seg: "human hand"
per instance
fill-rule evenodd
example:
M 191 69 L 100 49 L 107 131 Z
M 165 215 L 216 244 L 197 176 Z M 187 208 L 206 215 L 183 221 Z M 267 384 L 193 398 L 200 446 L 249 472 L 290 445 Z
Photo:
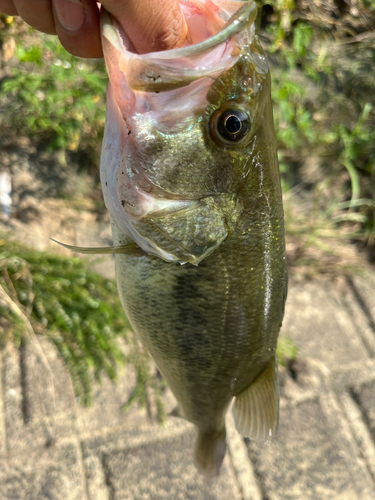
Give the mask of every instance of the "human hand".
M 37 30 L 51 34 L 57 34 L 64 48 L 75 56 L 95 58 L 102 57 L 99 23 L 99 8 L 96 0 L 0 0 L 0 13 L 14 16 L 20 15 L 24 21 Z M 104 0 L 100 3 L 115 17 L 122 26 L 135 47 L 138 53 L 143 53 L 180 47 L 184 43 L 187 32 L 186 22 L 179 6 L 178 0 Z

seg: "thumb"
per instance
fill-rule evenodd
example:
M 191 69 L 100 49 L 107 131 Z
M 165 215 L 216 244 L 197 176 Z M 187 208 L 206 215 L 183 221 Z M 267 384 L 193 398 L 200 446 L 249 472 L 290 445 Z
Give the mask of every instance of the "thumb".
M 178 0 L 127 0 L 123 1 L 115 0 L 102 0 L 102 4 L 116 19 L 121 25 L 133 44 L 138 53 L 144 53 L 171 49 L 181 47 L 186 39 L 187 31 L 187 25 L 183 14 L 182 14 Z

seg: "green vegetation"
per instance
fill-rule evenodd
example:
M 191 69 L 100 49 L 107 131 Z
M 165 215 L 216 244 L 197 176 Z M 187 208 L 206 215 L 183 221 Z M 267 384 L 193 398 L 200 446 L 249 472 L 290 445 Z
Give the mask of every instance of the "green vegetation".
M 160 407 L 160 393 L 162 385 L 159 379 L 149 373 L 149 364 L 141 349 L 135 347 L 118 295 L 116 285 L 113 281 L 103 278 L 90 270 L 88 264 L 80 259 L 39 252 L 14 242 L 7 241 L 5 234 L 0 241 L 0 348 L 10 341 L 18 345 L 23 341 L 27 341 L 34 335 L 44 336 L 53 342 L 67 366 L 77 395 L 85 405 L 90 404 L 92 380 L 93 375 L 99 382 L 102 372 L 115 381 L 118 369 L 126 362 L 134 366 L 137 377 L 136 389 L 127 406 L 136 401 L 142 405 L 146 404 L 146 392 L 151 388 Z M 130 348 L 126 355 L 119 349 L 118 338 L 123 338 Z M 159 418 L 163 417 L 162 408 L 159 408 Z
M 120 336 L 126 339 L 126 331 L 129 327 L 120 304 L 115 283 L 105 279 L 92 272 L 82 260 L 37 251 L 3 239 L 0 243 L 0 284 L 2 288 L 2 301 L 0 301 L 0 316 L 3 322 L 1 344 L 12 338 L 19 344 L 25 331 L 48 337 L 55 345 L 70 371 L 77 395 L 87 404 L 90 398 L 90 368 L 99 381 L 101 372 L 105 372 L 111 379 L 115 379 L 117 365 L 124 362 L 124 357 L 118 347 L 115 337 Z
M 290 337 L 286 336 L 280 336 L 278 341 L 276 354 L 280 366 L 287 366 L 289 363 L 297 358 L 298 351 L 298 347 L 294 343 Z
M 11 133 L 15 131 L 19 134 L 45 140 L 50 149 L 85 150 L 89 153 L 94 153 L 99 157 L 105 117 L 105 92 L 107 76 L 103 60 L 84 60 L 73 56 L 64 50 L 57 38 L 40 34 L 22 24 L 17 20 L 3 16 L 0 20 L 0 42 L 5 43 L 10 40 L 15 40 L 14 49 L 9 48 L 9 60 L 6 67 L 6 75 L 0 84 L 0 92 L 3 96 L 0 102 L 2 113 L 8 120 L 2 120 L 3 133 Z
M 286 194 L 298 184 L 304 191 L 309 190 L 313 192 L 311 200 L 315 207 L 317 225 L 311 220 L 307 211 L 303 214 L 299 213 L 301 224 L 305 229 L 305 235 L 299 234 L 301 241 L 311 240 L 311 233 L 315 233 L 314 241 L 321 247 L 325 241 L 323 236 L 317 237 L 317 227 L 324 221 L 325 230 L 332 238 L 332 231 L 336 230 L 336 238 L 360 240 L 363 246 L 373 247 L 375 243 L 375 96 L 375 2 L 358 0 L 324 3 L 314 0 L 310 2 L 287 0 L 264 1 L 259 2 L 263 7 L 261 36 L 270 55 L 273 78 L 273 95 L 276 130 L 279 146 L 279 157 L 284 189 Z M 293 220 L 287 220 L 287 231 L 293 224 Z

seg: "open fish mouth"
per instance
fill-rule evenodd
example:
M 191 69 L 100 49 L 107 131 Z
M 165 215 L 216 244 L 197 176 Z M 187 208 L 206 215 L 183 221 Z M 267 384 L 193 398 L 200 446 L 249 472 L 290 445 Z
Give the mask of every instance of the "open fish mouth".
M 140 55 L 133 52 L 131 43 L 119 24 L 105 10 L 101 16 L 102 32 L 102 37 L 110 42 L 114 48 L 122 54 L 119 64 L 121 70 L 127 72 L 127 82 L 130 88 L 134 90 L 150 92 L 161 92 L 183 87 L 200 78 L 210 76 L 214 78 L 230 65 L 235 64 L 239 51 L 234 48 L 244 44 L 244 38 L 255 35 L 247 31 L 254 23 L 257 13 L 257 8 L 255 2 L 251 0 L 244 2 L 222 2 L 223 8 L 218 8 L 217 18 L 210 30 L 221 29 L 217 33 L 202 41 L 177 49 Z
M 140 55 L 134 52 L 131 42 L 116 21 L 104 10 L 101 18 L 103 50 L 110 80 L 107 97 L 107 116 L 101 162 L 101 180 L 106 205 L 118 229 L 130 238 L 146 252 L 170 262 L 190 263 L 196 265 L 213 252 L 227 238 L 229 225 L 239 217 L 242 208 L 233 190 L 213 188 L 209 183 L 196 189 L 180 189 L 180 170 L 185 166 L 188 173 L 196 158 L 179 160 L 179 145 L 187 141 L 196 142 L 198 158 L 208 126 L 201 122 L 210 103 L 207 96 L 213 83 L 237 63 L 241 55 L 241 48 L 250 44 L 254 38 L 254 26 L 257 10 L 254 0 L 245 2 L 222 0 L 203 2 L 195 0 L 180 3 L 192 30 L 191 39 L 182 48 Z M 157 159 L 170 148 L 178 152 L 173 164 L 166 165 Z M 201 30 L 194 30 L 195 18 L 199 18 Z

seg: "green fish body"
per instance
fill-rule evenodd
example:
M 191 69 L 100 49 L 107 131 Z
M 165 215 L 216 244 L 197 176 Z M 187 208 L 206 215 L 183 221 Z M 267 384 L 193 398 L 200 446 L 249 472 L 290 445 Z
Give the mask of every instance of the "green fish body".
M 157 364 L 178 402 L 178 413 L 198 428 L 195 456 L 196 468 L 209 475 L 217 474 L 225 453 L 225 415 L 234 397 L 233 411 L 236 427 L 240 433 L 255 439 L 270 439 L 276 431 L 278 416 L 276 345 L 283 316 L 287 289 L 282 200 L 270 95 L 270 76 L 264 55 L 254 31 L 255 2 L 207 2 L 188 2 L 198 9 L 183 12 L 192 27 L 198 15 L 208 19 L 206 32 L 191 45 L 176 50 L 140 56 L 131 52 L 131 44 L 114 20 L 104 13 L 102 20 L 103 47 L 110 79 L 105 133 L 101 164 L 101 176 L 105 200 L 111 216 L 115 246 L 125 249 L 116 255 L 116 273 L 119 292 L 127 316 L 136 334 Z M 203 11 L 203 4 L 210 10 L 212 4 L 218 6 L 211 17 Z

